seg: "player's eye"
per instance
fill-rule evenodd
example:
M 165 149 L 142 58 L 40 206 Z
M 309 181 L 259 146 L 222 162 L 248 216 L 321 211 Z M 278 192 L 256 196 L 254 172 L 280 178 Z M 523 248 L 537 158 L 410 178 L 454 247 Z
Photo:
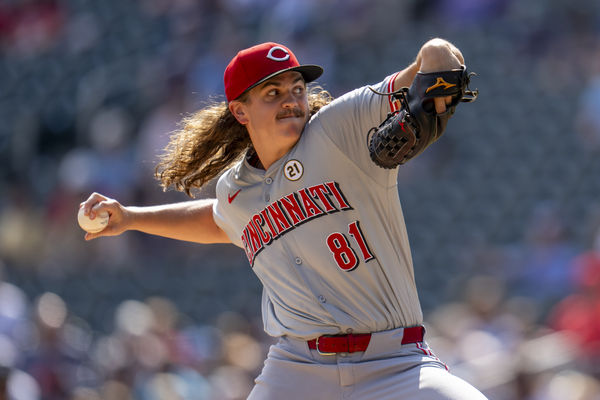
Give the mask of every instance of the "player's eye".
M 304 91 L 304 87 L 302 86 L 298 86 L 294 88 L 294 93 L 297 94 L 302 94 Z
M 267 92 L 267 96 L 277 96 L 278 92 L 278 90 L 276 89 L 272 89 Z

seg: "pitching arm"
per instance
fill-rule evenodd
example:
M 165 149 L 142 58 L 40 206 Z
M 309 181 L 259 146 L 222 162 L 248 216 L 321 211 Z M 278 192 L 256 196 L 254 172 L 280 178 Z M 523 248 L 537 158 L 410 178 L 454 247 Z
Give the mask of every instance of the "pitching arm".
M 116 236 L 128 230 L 135 230 L 150 234 L 178 240 L 200 243 L 230 243 L 228 236 L 215 224 L 212 208 L 217 199 L 207 199 L 162 205 L 142 207 L 124 206 L 117 201 L 97 193 L 94 193 L 84 202 L 79 206 L 84 208 L 84 214 L 93 219 L 98 213 L 106 209 L 110 216 L 109 223 L 105 229 L 97 233 L 86 233 L 85 239 L 90 240 L 104 236 Z

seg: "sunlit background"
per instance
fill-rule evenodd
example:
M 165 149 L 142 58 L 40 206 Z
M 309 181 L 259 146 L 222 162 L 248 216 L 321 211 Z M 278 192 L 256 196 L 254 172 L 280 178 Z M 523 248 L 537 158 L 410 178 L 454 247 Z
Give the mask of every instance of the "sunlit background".
M 150 205 L 188 199 L 179 192 L 162 192 L 152 176 L 157 155 L 181 117 L 213 100 L 223 100 L 222 74 L 226 64 L 239 49 L 264 41 L 276 41 L 291 47 L 302 63 L 323 64 L 326 72 L 318 82 L 335 96 L 365 84 L 375 83 L 411 62 L 424 41 L 439 35 L 461 48 L 481 97 L 473 104 L 460 106 L 444 137 L 425 153 L 399 170 L 399 188 L 410 237 L 429 343 L 453 373 L 470 381 L 493 400 L 600 400 L 600 234 L 600 3 L 596 0 L 101 0 L 0 0 L 0 399 L 95 400 L 245 399 L 273 340 L 263 333 L 260 317 L 260 286 L 240 249 L 228 245 L 200 246 L 131 233 L 86 243 L 76 221 L 77 205 L 95 190 L 129 205 Z M 198 194 L 198 198 L 212 195 L 213 185 Z

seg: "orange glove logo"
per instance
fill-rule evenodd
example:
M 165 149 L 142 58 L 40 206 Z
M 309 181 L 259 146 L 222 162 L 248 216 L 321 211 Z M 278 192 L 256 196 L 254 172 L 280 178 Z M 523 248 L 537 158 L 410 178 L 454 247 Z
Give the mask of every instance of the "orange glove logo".
M 456 87 L 456 84 L 452 84 L 445 81 L 442 77 L 438 77 L 435 84 L 426 89 L 425 93 L 427 93 L 430 91 L 439 87 L 443 87 L 445 91 L 446 90 L 452 87 Z

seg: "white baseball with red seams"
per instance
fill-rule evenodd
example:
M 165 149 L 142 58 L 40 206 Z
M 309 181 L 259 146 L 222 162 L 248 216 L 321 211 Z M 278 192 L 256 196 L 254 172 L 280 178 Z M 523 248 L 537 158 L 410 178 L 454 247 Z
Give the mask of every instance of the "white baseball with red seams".
M 92 233 L 97 233 L 103 230 L 107 225 L 109 221 L 109 215 L 107 211 L 103 211 L 96 213 L 95 219 L 92 219 L 87 215 L 84 214 L 84 209 L 80 207 L 77 218 L 79 226 L 87 232 Z

